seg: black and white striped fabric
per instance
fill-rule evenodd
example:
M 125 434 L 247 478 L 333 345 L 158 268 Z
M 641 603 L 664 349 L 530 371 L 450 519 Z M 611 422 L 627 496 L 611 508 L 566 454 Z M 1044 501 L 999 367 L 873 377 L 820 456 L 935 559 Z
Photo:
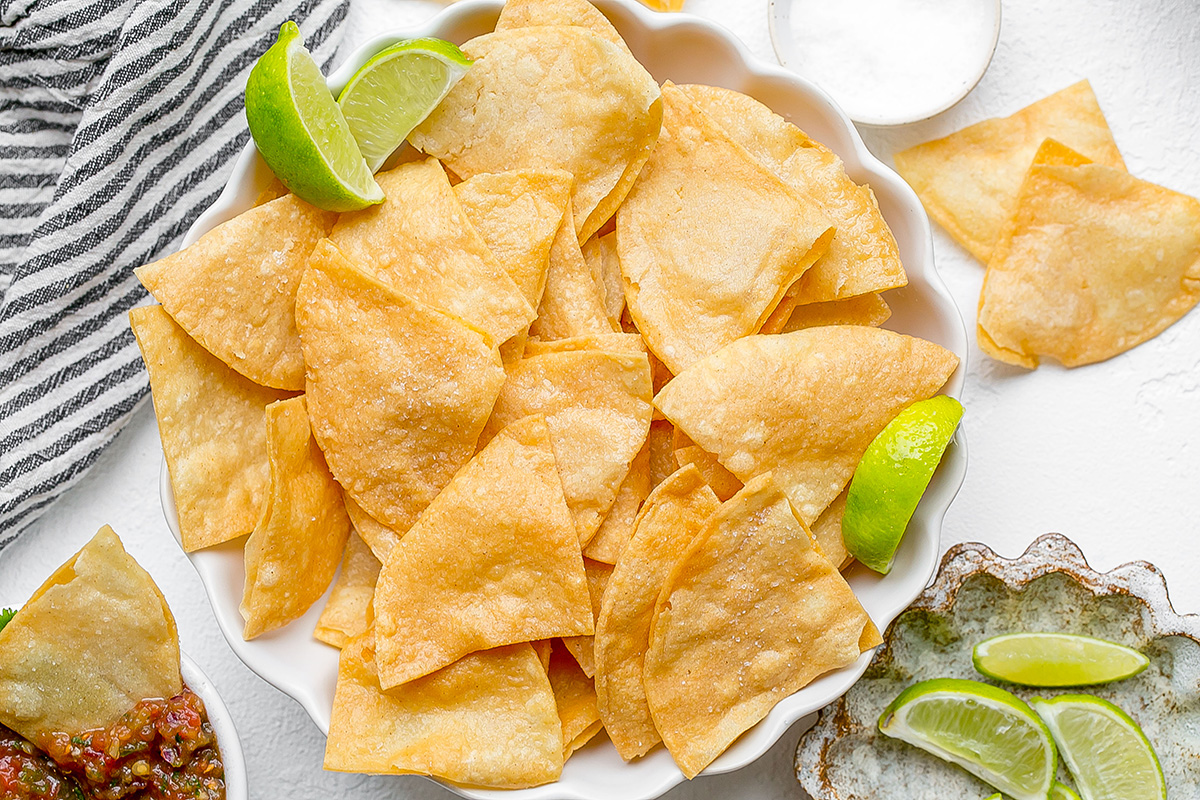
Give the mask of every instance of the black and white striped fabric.
M 349 0 L 0 0 L 0 549 L 9 542 L 91 466 L 147 394 L 148 381 L 125 314 L 147 296 L 131 270 L 176 248 L 192 221 L 220 194 L 233 160 L 249 138 L 241 98 L 249 70 L 287 18 L 297 20 L 317 61 L 328 69 L 335 57 Z

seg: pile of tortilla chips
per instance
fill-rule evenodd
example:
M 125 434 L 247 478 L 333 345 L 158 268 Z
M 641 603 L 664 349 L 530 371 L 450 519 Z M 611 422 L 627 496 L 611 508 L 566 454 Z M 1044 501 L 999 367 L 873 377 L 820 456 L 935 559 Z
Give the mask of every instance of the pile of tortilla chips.
M 981 350 L 997 359 L 1031 369 L 1046 355 L 1070 368 L 1111 358 L 1161 333 L 1200 301 L 1200 201 L 1129 175 L 1088 81 L 1082 81 L 1005 118 L 984 121 L 944 138 L 895 154 L 897 168 L 915 189 L 932 217 L 988 268 L 979 302 L 977 336 Z
M 847 560 L 839 529 L 845 489 L 866 445 L 904 406 L 937 393 L 957 366 L 957 357 L 935 344 L 877 328 L 890 314 L 881 293 L 907 283 L 897 247 L 868 187 L 853 183 L 836 155 L 750 97 L 717 87 L 660 85 L 640 66 L 610 23 L 585 0 L 509 0 L 494 32 L 462 44 L 475 65 L 410 139 L 416 150 L 377 179 L 388 198 L 382 205 L 334 217 L 273 193 L 180 253 L 138 271 L 161 304 L 130 315 L 148 367 L 185 548 L 244 542 L 247 579 L 242 607 L 248 639 L 294 622 L 334 583 L 314 635 L 342 651 L 325 764 L 328 769 L 369 773 L 421 773 L 473 786 L 522 787 L 554 781 L 572 753 L 604 729 L 627 760 L 663 742 L 690 778 L 785 697 L 879 643 L 879 634 L 839 571 Z

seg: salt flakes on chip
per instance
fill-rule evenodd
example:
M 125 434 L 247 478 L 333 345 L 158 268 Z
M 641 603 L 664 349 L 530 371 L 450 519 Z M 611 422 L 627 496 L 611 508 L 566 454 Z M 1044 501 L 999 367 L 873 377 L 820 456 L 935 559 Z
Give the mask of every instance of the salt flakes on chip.
M 661 740 L 652 718 L 643 683 L 643 664 L 656 602 L 671 569 L 721 504 L 694 466 L 678 470 L 653 491 L 639 515 L 636 530 L 615 568 L 598 618 L 595 637 L 596 689 L 600 712 L 610 739 L 625 760 L 641 756 Z
M 735 342 L 675 377 L 654 400 L 657 407 L 696 443 L 744 482 L 772 470 L 806 525 L 811 525 L 848 483 L 867 446 L 891 419 L 910 403 L 935 395 L 958 366 L 958 357 L 935 343 L 881 329 L 859 326 L 827 326 L 778 335 L 749 337 Z
M 622 482 L 613 505 L 593 537 L 584 548 L 584 554 L 587 558 L 614 565 L 633 533 L 635 521 L 640 508 L 650 491 L 650 460 L 649 443 L 647 442 L 635 457 L 625 478 Z
M 746 730 L 766 716 L 777 702 L 796 692 L 824 673 L 853 663 L 862 651 L 880 643 L 879 633 L 839 572 L 816 548 L 809 530 L 795 515 L 788 500 L 767 473 L 751 481 L 738 495 L 722 505 L 671 571 L 658 599 L 644 662 L 644 683 L 648 704 L 660 735 L 685 776 L 692 779 Z
M 655 145 L 661 123 L 662 109 L 658 84 L 624 48 L 582 27 L 554 25 L 498 31 L 468 41 L 461 47 L 474 64 L 435 111 L 409 135 L 413 146 L 444 161 L 454 173 L 465 179 L 480 173 L 529 167 L 565 169 L 575 177 L 572 195 L 578 239 L 585 242 L 618 209 Z
M 827 249 L 835 231 L 828 217 L 812 200 L 801 196 L 755 159 L 695 105 L 681 89 L 670 84 L 663 87 L 664 121 L 658 144 L 617 216 L 618 257 L 625 282 L 627 308 L 651 350 L 675 374 L 731 341 L 758 332 L 788 290 Z
M 1036 102 L 1009 117 L 985 120 L 948 136 L 895 154 L 896 170 L 911 184 L 932 218 L 975 257 L 986 264 L 1016 206 L 1021 183 L 1041 143 L 1048 138 L 1056 139 L 1100 164 L 1123 170 L 1125 166 L 1090 84 L 1084 80 Z
M 314 634 L 318 640 L 340 648 L 350 639 L 366 631 L 373 619 L 372 602 L 381 564 L 358 533 L 351 531 L 341 562 L 341 568 L 326 605 L 318 621 Z
M 288 394 L 258 385 L 237 373 L 190 338 L 160 305 L 133 309 L 128 316 L 149 374 L 159 431 L 172 486 L 183 547 L 188 553 L 246 535 L 255 527 L 267 494 L 269 477 L 264 414 L 266 406 Z
M 431 673 L 472 652 L 508 644 L 558 636 L 591 635 L 594 626 L 579 543 L 557 471 L 546 421 L 533 415 L 508 426 L 459 471 L 387 557 L 377 585 L 375 600 L 377 655 L 381 685 L 388 689 Z
M 571 224 L 572 212 L 569 205 L 565 217 L 551 248 L 544 292 L 538 310 L 538 315 L 530 327 L 530 336 L 542 340 L 562 339 L 617 332 L 618 328 L 610 320 L 603 294 L 604 288 L 598 281 L 583 256 Z
M 316 248 L 298 292 L 296 315 L 308 368 L 307 399 L 313 430 L 335 477 L 366 513 L 399 535 L 403 533 L 474 452 L 476 442 L 505 377 L 498 354 L 485 336 L 462 322 L 390 289 L 359 271 L 327 241 Z
M 180 654 L 175 620 L 155 582 L 124 549 L 114 531 L 105 525 L 83 549 L 53 573 L 0 632 L 0 722 L 35 743 L 48 734 L 108 727 L 145 698 L 170 698 L 181 692 Z
M 324 764 L 331 771 L 383 774 L 424 774 L 466 785 L 517 788 L 539 785 L 557 779 L 563 766 L 562 730 L 550 682 L 531 645 L 523 643 L 471 654 L 435 673 L 386 692 L 380 689 L 372 631 L 347 642 L 341 654 Z

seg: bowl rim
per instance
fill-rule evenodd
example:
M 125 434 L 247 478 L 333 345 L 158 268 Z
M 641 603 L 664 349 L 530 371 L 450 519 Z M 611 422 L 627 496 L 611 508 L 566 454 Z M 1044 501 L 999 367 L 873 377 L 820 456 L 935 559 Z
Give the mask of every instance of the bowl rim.
M 845 162 L 848 170 L 860 184 L 867 178 L 876 193 L 894 197 L 905 220 L 917 230 L 905 270 L 931 293 L 931 303 L 941 310 L 952 343 L 947 345 L 960 359 L 960 365 L 942 391 L 961 398 L 967 365 L 968 339 L 960 310 L 935 268 L 931 225 L 913 190 L 894 172 L 868 150 L 857 130 L 828 94 L 808 80 L 753 55 L 731 32 L 714 22 L 686 13 L 660 14 L 633 0 L 592 0 L 603 13 L 634 19 L 648 37 L 671 30 L 709 37 L 734 54 L 738 67 L 753 79 L 784 84 L 833 127 L 837 142 L 826 142 Z M 921 520 L 921 532 L 913 546 L 918 549 L 917 566 L 906 578 L 912 590 L 874 611 L 875 622 L 882 630 L 921 591 L 937 567 L 941 522 L 965 478 L 967 455 L 965 432 L 960 428 L 914 520 Z M 213 575 L 219 573 L 218 557 L 208 558 L 215 551 L 228 560 L 234 543 L 186 554 L 198 573 L 223 635 L 236 655 L 261 678 L 300 703 L 321 731 L 327 734 L 329 709 L 310 684 L 302 685 L 291 676 L 275 674 L 255 654 L 265 640 L 243 641 L 237 603 L 227 604 Z M 701 774 L 717 774 L 740 769 L 763 755 L 796 722 L 842 695 L 865 670 L 873 653 L 867 651 L 853 664 L 818 678 L 827 693 L 820 702 L 788 703 L 798 695 L 783 699 L 754 729 L 766 730 L 765 745 L 749 755 L 726 752 Z M 465 0 L 448 7 L 421 24 L 376 35 L 354 50 L 327 79 L 335 93 L 370 56 L 399 39 L 441 35 L 490 14 L 493 21 L 503 4 L 502 0 Z M 189 229 L 180 247 L 187 247 L 211 228 L 251 205 L 271 174 L 250 140 L 236 160 L 225 188 Z M 603 796 L 560 781 L 528 789 L 504 790 L 470 788 L 439 780 L 440 784 L 463 796 L 491 800 L 594 800 Z M 636 797 L 645 800 L 661 795 L 685 779 L 672 762 L 672 769 L 638 786 Z M 174 498 L 164 457 L 160 474 L 160 495 L 167 524 L 176 540 L 180 541 Z
M 231 713 L 215 685 L 192 658 L 181 650 L 180 656 L 182 676 L 185 684 L 202 699 L 220 751 L 225 774 L 226 800 L 248 800 L 249 796 L 244 750 Z

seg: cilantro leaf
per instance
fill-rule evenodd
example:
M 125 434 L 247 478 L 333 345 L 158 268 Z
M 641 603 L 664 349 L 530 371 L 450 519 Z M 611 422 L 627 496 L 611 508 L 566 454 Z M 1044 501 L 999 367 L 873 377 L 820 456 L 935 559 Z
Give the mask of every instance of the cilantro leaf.
M 17 614 L 15 609 L 6 608 L 4 609 L 0 609 L 0 630 L 3 630 L 10 620 Z

